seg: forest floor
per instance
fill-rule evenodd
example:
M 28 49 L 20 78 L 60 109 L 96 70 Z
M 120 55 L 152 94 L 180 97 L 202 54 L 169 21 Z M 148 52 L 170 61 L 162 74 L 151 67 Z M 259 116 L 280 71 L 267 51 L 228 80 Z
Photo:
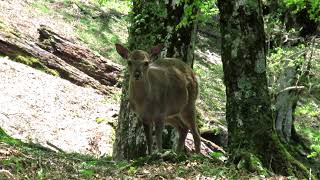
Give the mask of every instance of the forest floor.
M 61 79 L 12 61 L 5 57 L 0 57 L 0 127 L 5 130 L 0 129 L 0 171 L 5 169 L 4 173 L 11 174 L 18 179 L 180 179 L 281 179 L 285 177 L 271 174 L 267 175 L 261 175 L 249 172 L 213 159 L 195 155 L 185 156 L 178 156 L 174 155 L 169 159 L 164 158 L 157 155 L 146 157 L 133 161 L 116 162 L 112 160 L 111 153 L 113 135 L 120 98 L 120 89 L 115 89 L 112 99 L 108 99 L 93 89 L 80 87 Z M 52 28 L 57 33 L 80 44 L 87 46 L 98 53 L 119 64 L 123 63 L 114 49 L 114 43 L 119 42 L 124 44 L 128 36 L 127 29 L 127 21 L 129 6 L 126 1 L 107 1 L 107 5 L 101 6 L 89 0 L 18 0 L 0 1 L 0 26 L 4 24 L 14 28 L 36 39 L 38 38 L 37 28 L 42 24 Z M 205 128 L 224 127 L 225 97 L 225 90 L 220 56 L 211 50 L 217 48 L 214 43 L 207 37 L 199 35 L 200 42 L 196 50 L 196 59 L 194 69 L 199 76 L 201 93 L 197 105 L 200 118 L 205 122 L 200 125 Z M 304 129 L 303 133 L 307 136 L 315 136 L 316 130 L 312 129 Z M 315 129 L 319 128 L 319 122 L 313 122 Z M 0 172 L 0 179 L 6 177 Z

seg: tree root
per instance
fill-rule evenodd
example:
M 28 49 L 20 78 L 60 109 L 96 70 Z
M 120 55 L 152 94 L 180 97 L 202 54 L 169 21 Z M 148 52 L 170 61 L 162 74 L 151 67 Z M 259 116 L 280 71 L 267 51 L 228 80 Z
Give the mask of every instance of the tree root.
M 269 145 L 273 147 L 266 148 L 269 150 L 264 149 L 260 149 L 256 147 L 251 147 L 241 148 L 232 153 L 232 157 L 228 159 L 236 164 L 239 169 L 245 169 L 251 172 L 256 172 L 260 174 L 267 175 L 273 173 L 280 174 L 286 176 L 294 176 L 298 178 L 317 179 L 314 174 L 311 174 L 307 164 L 305 165 L 297 159 L 291 155 L 289 150 L 280 142 L 279 138 L 275 135 L 275 136 L 271 137 L 272 141 Z

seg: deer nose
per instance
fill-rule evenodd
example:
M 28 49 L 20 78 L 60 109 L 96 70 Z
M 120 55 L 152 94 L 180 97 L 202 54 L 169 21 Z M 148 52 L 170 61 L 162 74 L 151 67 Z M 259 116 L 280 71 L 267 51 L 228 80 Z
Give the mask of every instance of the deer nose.
M 135 71 L 134 76 L 136 79 L 140 78 L 141 74 L 141 72 L 139 71 Z

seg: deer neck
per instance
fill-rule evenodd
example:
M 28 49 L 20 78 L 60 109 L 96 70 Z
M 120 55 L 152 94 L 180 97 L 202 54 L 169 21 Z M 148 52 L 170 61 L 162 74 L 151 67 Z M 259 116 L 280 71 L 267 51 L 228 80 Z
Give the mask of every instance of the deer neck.
M 129 89 L 129 99 L 134 103 L 137 105 L 141 105 L 143 103 L 147 93 L 147 88 L 146 90 L 147 84 L 145 80 L 138 81 L 130 80 Z

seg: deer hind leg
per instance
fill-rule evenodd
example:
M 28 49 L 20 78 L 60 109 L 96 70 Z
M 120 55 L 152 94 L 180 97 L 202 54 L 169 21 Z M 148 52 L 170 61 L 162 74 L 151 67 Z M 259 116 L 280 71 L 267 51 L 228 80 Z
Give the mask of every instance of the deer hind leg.
M 200 144 L 201 146 L 200 135 L 196 124 L 195 117 L 195 110 L 194 106 L 189 107 L 187 106 L 183 111 L 181 114 L 182 119 L 183 117 L 183 122 L 187 125 L 191 132 L 193 136 L 195 147 L 195 151 L 196 153 L 200 153 Z
M 152 124 L 149 124 L 143 123 L 144 131 L 146 137 L 148 152 L 149 155 L 153 154 L 152 153 L 153 137 L 152 139 Z
M 156 142 L 158 151 L 161 152 L 162 150 L 162 134 L 164 126 L 164 120 L 162 119 L 158 119 L 160 120 L 156 120 L 155 123 L 155 128 Z
M 188 128 L 183 122 L 180 116 L 176 116 L 172 117 L 167 118 L 167 120 L 165 121 L 176 129 L 179 135 L 179 138 L 177 142 L 176 148 L 176 152 L 179 153 L 183 151 L 185 146 L 185 140 L 188 132 Z
M 184 151 L 185 145 L 185 140 L 188 133 L 188 129 L 185 125 L 181 123 L 182 124 L 178 127 L 177 128 L 179 135 L 179 137 L 177 147 L 177 152 L 180 153 Z M 182 120 L 179 117 L 180 121 Z

